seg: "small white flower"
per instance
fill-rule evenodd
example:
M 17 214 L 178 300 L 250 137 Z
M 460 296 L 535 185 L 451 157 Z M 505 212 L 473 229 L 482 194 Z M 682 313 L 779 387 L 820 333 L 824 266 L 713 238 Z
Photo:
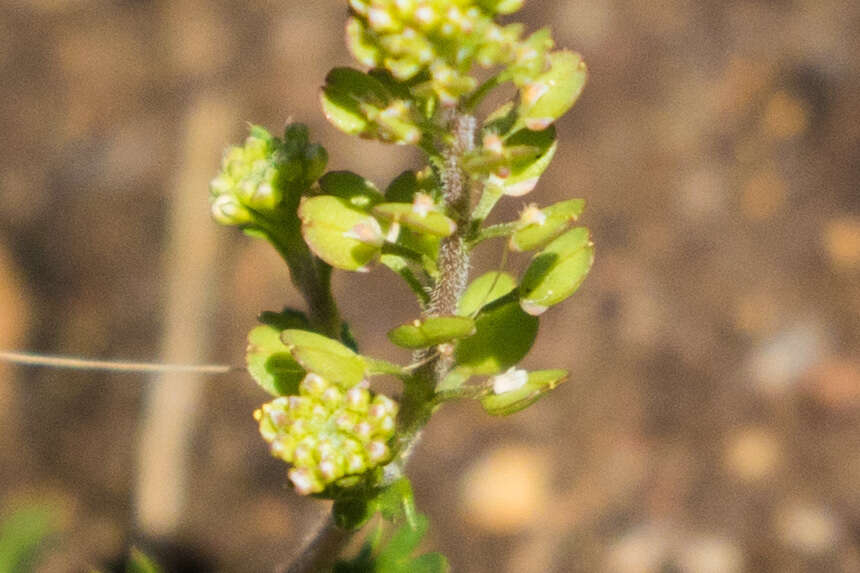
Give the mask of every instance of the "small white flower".
M 524 386 L 528 379 L 528 372 L 524 370 L 512 367 L 504 373 L 494 376 L 492 380 L 493 384 L 493 390 L 495 394 L 500 394 L 516 390 Z
M 412 212 L 422 218 L 426 217 L 429 212 L 435 209 L 435 204 L 432 197 L 428 194 L 419 192 L 415 194 L 412 207 Z

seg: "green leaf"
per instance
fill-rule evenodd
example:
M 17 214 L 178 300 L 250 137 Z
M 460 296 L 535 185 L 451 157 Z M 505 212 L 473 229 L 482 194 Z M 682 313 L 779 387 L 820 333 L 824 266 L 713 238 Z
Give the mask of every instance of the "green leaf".
M 367 367 L 364 358 L 336 340 L 305 330 L 290 329 L 281 333 L 281 339 L 297 362 L 308 371 L 313 372 L 326 379 L 345 388 L 354 386 L 365 378 Z
M 462 295 L 458 304 L 457 314 L 461 316 L 471 316 L 481 308 L 513 291 L 517 287 L 516 279 L 508 273 L 497 271 L 491 271 L 480 276 L 472 281 Z
M 588 229 L 583 226 L 568 231 L 554 240 L 535 256 L 527 269 L 520 286 L 520 303 L 523 309 L 530 314 L 536 316 L 546 311 L 548 307 L 560 303 L 576 291 L 588 273 L 593 263 L 594 249 Z
M 412 553 L 418 546 L 427 530 L 428 524 L 427 518 L 421 514 L 416 514 L 414 526 L 407 523 L 395 531 L 389 540 L 384 549 L 377 558 L 377 566 L 379 571 L 409 571 L 403 567 L 412 561 L 410 557 Z
M 246 354 L 246 360 L 248 372 L 265 391 L 274 396 L 297 394 L 299 383 L 305 375 L 305 371 L 301 366 L 290 354 L 288 349 L 282 342 L 280 338 L 280 329 L 269 325 L 257 326 L 249 332 Z
M 578 217 L 582 213 L 585 203 L 583 199 L 571 199 L 554 204 L 539 211 L 543 221 L 535 222 L 526 222 L 515 231 L 510 239 L 509 245 L 512 251 L 521 252 L 541 248 L 564 232 Z
M 384 489 L 375 499 L 375 505 L 378 510 L 386 520 L 393 522 L 405 521 L 412 528 L 417 528 L 417 515 L 411 483 L 408 478 L 402 477 Z
M 406 348 L 415 349 L 424 348 L 467 337 L 475 333 L 475 322 L 470 318 L 459 316 L 438 316 L 428 318 L 399 326 L 388 332 L 388 337 L 394 344 Z
M 408 570 L 412 573 L 445 573 L 450 571 L 450 566 L 445 556 L 440 553 L 427 553 L 418 557 L 411 562 Z
M 557 369 L 529 372 L 527 382 L 520 388 L 499 394 L 490 394 L 480 399 L 486 412 L 495 416 L 506 416 L 519 411 L 529 406 L 548 392 L 567 380 L 568 374 L 566 370 Z
M 390 202 L 398 202 L 411 203 L 416 192 L 420 191 L 418 180 L 415 172 L 411 170 L 407 170 L 402 173 L 393 180 L 385 190 L 385 198 Z
M 370 520 L 375 515 L 376 511 L 374 505 L 363 498 L 353 497 L 347 497 L 335 501 L 332 508 L 332 513 L 335 523 L 342 529 L 353 531 L 358 530 Z
M 347 171 L 335 171 L 327 173 L 319 180 L 319 184 L 324 193 L 345 199 L 353 206 L 366 211 L 375 204 L 383 201 L 383 196 L 372 182 L 354 173 Z
M 570 109 L 581 93 L 585 85 L 587 77 L 587 68 L 579 54 L 567 51 L 549 53 L 550 69 L 536 78 L 523 89 L 519 113 L 521 122 L 529 129 L 538 131 L 545 129 Z
M 130 554 L 126 567 L 126 573 L 160 573 L 162 570 L 160 566 L 150 557 L 137 548 L 132 548 Z
M 306 315 L 303 312 L 286 307 L 281 312 L 267 311 L 263 311 L 258 317 L 258 321 L 263 324 L 268 325 L 280 331 L 292 328 L 310 329 L 310 324 Z
M 390 100 L 390 95 L 384 85 L 376 79 L 358 70 L 341 66 L 330 71 L 326 78 L 326 83 L 321 94 L 322 107 L 326 118 L 336 127 L 349 134 L 355 135 L 372 136 L 373 122 L 368 118 L 366 106 L 378 109 L 386 108 Z
M 327 195 L 310 198 L 303 198 L 298 213 L 302 223 L 302 234 L 306 242 L 315 255 L 334 267 L 346 270 L 361 271 L 367 270 L 367 265 L 379 255 L 383 239 L 381 235 L 382 231 L 375 219 L 364 211 L 354 206 L 346 199 Z M 367 230 L 368 238 L 363 240 L 354 237 L 362 235 L 356 231 L 361 228 Z
M 539 324 L 538 319 L 524 312 L 514 297 L 509 295 L 486 306 L 478 315 L 475 322 L 477 332 L 472 336 L 462 340 L 458 345 L 455 353 L 457 365 L 471 369 L 473 374 L 494 374 L 500 372 L 517 363 L 528 353 L 536 337 Z
M 381 203 L 372 208 L 372 213 L 379 218 L 391 222 L 396 222 L 411 230 L 443 238 L 451 235 L 457 227 L 454 221 L 440 212 L 431 210 L 425 213 L 418 212 L 412 203 Z

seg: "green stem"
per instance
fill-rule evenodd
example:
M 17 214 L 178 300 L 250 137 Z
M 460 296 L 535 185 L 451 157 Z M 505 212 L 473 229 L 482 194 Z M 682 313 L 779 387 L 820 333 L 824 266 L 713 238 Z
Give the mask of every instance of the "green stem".
M 313 256 L 303 239 L 298 227 L 270 219 L 257 212 L 254 223 L 268 236 L 270 242 L 288 264 L 292 282 L 301 293 L 307 304 L 309 317 L 312 326 L 328 336 L 336 339 L 340 339 L 341 320 L 338 309 L 331 290 L 331 279 L 332 267 Z

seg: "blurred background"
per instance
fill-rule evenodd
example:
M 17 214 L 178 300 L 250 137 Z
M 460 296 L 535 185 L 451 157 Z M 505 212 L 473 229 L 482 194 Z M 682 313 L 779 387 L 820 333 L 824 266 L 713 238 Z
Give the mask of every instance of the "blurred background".
M 531 29 L 550 23 L 558 44 L 582 52 L 592 74 L 578 105 L 561 122 L 557 159 L 528 200 L 543 203 L 584 196 L 597 250 L 595 267 L 575 298 L 544 315 L 539 339 L 525 366 L 570 369 L 571 381 L 522 414 L 493 420 L 472 403 L 445 407 L 433 420 L 411 468 L 419 506 L 432 520 L 427 546 L 447 554 L 456 572 L 860 572 L 860 40 L 860 4 L 835 0 L 615 0 L 530 0 L 521 15 Z M 346 3 L 249 0 L 0 0 L 0 347 L 93 357 L 242 364 L 246 335 L 259 311 L 299 303 L 282 263 L 267 245 L 209 222 L 207 182 L 217 171 L 223 146 L 243 139 L 248 120 L 278 131 L 289 117 L 305 123 L 330 152 L 330 169 L 354 169 L 383 187 L 404 169 L 419 166 L 417 153 L 344 136 L 324 122 L 316 96 L 328 68 L 351 63 L 342 38 Z M 267 398 L 245 374 L 164 377 L 0 366 L 0 520 L 7 535 L 26 510 L 50 536 L 35 570 L 47 572 L 81 571 L 113 562 L 146 533 L 172 540 L 222 571 L 264 571 L 291 558 L 327 506 L 291 493 L 282 463 L 269 457 L 250 413 Z M 383 268 L 366 275 L 336 273 L 336 293 L 367 353 L 408 361 L 384 339 L 386 330 L 417 315 L 410 293 Z M 476 274 L 497 264 L 498 248 L 483 245 L 474 261 Z M 514 217 L 524 202 L 509 198 L 498 217 Z

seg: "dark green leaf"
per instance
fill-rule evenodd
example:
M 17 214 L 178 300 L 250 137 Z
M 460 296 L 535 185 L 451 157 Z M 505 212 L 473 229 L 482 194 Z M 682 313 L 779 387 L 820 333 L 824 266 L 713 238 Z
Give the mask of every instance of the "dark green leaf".
M 538 319 L 524 312 L 514 297 L 509 295 L 487 306 L 476 316 L 476 334 L 459 342 L 455 353 L 457 365 L 468 368 L 475 374 L 494 374 L 500 372 L 517 363 L 527 354 L 535 340 L 539 324 Z
M 372 182 L 354 173 L 347 171 L 334 171 L 327 173 L 319 180 L 319 184 L 324 193 L 345 199 L 354 207 L 365 210 L 384 200 L 382 195 Z

